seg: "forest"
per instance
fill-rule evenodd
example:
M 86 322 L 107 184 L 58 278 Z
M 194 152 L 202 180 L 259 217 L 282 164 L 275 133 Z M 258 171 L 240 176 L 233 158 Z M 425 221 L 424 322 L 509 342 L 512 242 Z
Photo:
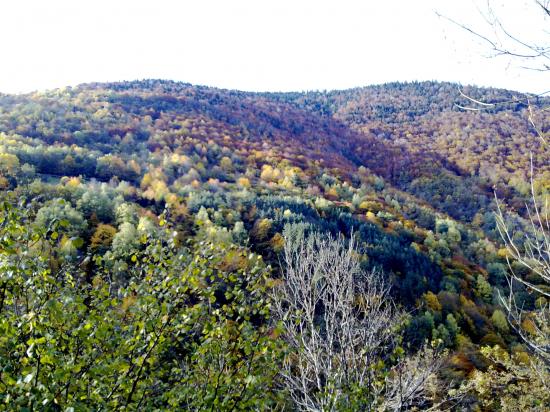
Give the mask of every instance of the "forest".
M 161 79 L 112 83 L 94 83 L 20 95 L 0 95 L 0 410 L 86 411 L 91 410 L 289 410 L 325 411 L 386 410 L 545 410 L 550 407 L 549 250 L 550 151 L 544 138 L 550 132 L 550 99 L 503 90 L 436 82 L 391 83 L 347 90 L 294 93 L 257 93 L 218 89 Z M 470 111 L 468 97 L 494 104 L 484 111 Z M 534 110 L 539 131 L 528 121 Z

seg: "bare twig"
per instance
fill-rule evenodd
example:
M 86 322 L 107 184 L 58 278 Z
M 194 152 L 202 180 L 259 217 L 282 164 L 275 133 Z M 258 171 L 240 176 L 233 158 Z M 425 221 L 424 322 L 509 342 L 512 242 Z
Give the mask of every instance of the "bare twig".
M 509 292 L 507 297 L 501 296 L 501 301 L 507 313 L 509 321 L 514 330 L 518 333 L 531 350 L 550 367 L 550 308 L 547 302 L 543 300 L 538 307 L 528 312 L 517 301 L 517 292 L 514 288 L 515 284 L 521 284 L 529 291 L 537 294 L 546 299 L 550 299 L 550 223 L 548 203 L 541 204 L 534 187 L 533 162 L 531 157 L 530 179 L 531 183 L 531 206 L 526 204 L 530 225 L 530 231 L 525 235 L 523 248 L 517 245 L 513 235 L 507 227 L 502 206 L 497 197 L 497 227 L 501 237 L 507 248 L 510 258 L 507 257 L 510 273 L 508 280 Z M 527 280 L 513 271 L 512 260 L 528 269 L 535 276 L 537 280 Z M 529 327 L 526 331 L 526 322 Z
M 368 409 L 374 406 L 389 410 L 399 410 L 404 407 L 423 402 L 427 396 L 426 386 L 440 366 L 440 361 L 435 358 L 428 362 L 420 355 L 402 361 L 390 371 L 390 376 L 403 375 L 400 381 L 389 377 L 380 387 L 380 376 L 376 376 L 375 364 L 389 355 L 397 344 L 398 326 L 404 319 L 404 313 L 396 309 L 389 293 L 389 284 L 378 270 L 364 272 L 361 268 L 355 239 L 353 235 L 347 245 L 344 240 L 316 234 L 306 237 L 301 233 L 287 229 L 285 233 L 284 263 L 284 281 L 277 291 L 274 307 L 276 317 L 284 326 L 284 337 L 291 349 L 281 372 L 282 379 L 297 409 L 313 411 L 329 411 L 353 408 Z M 363 404 L 357 391 L 365 396 Z

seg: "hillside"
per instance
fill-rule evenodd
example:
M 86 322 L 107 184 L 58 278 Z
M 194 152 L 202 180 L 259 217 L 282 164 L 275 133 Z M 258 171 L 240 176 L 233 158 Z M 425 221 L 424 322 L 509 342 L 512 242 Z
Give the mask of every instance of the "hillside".
M 249 93 L 157 80 L 93 84 L 22 95 L 0 95 L 0 186 L 5 216 L 13 216 L 14 226 L 0 221 L 7 261 L 22 251 L 36 231 L 41 248 L 33 245 L 25 259 L 40 255 L 40 269 L 61 279 L 70 267 L 76 283 L 94 289 L 103 273 L 109 273 L 109 290 L 101 291 L 128 309 L 151 278 L 197 265 L 208 285 L 180 305 L 193 308 L 201 302 L 235 322 L 240 309 L 252 311 L 245 318 L 251 339 L 266 339 L 268 309 L 255 307 L 255 300 L 232 289 L 227 278 L 217 290 L 215 273 L 237 274 L 244 289 L 261 281 L 245 278 L 261 270 L 272 283 L 280 277 L 280 257 L 287 227 L 358 237 L 364 269 L 380 268 L 392 285 L 391 295 L 409 314 L 401 336 L 405 351 L 415 352 L 427 341 L 438 340 L 449 352 L 442 379 L 467 379 L 475 369 L 485 369 L 488 361 L 478 352 L 481 346 L 498 344 L 507 349 L 519 348 L 519 339 L 501 320 L 496 290 L 506 291 L 507 255 L 496 232 L 494 190 L 513 213 L 508 224 L 517 230 L 518 240 L 526 226 L 525 200 L 529 198 L 529 152 L 537 172 L 533 187 L 540 195 L 550 191 L 550 155 L 527 122 L 527 106 L 514 91 L 468 87 L 460 90 L 472 98 L 496 104 L 484 111 L 464 110 L 472 103 L 461 94 L 457 85 L 446 83 L 394 83 L 342 91 L 295 93 Z M 156 362 L 170 364 L 198 349 L 186 346 L 162 345 Z M 544 133 L 550 129 L 550 113 L 538 113 Z M 13 362 L 12 380 L 25 373 L 24 367 Z M 184 332 L 202 344 L 200 331 L 191 327 Z M 522 305 L 534 308 L 534 297 L 524 293 Z M 265 365 L 250 362 L 252 373 L 260 374 Z M 263 282 L 250 296 L 267 295 Z M 550 102 L 539 97 L 530 103 L 544 106 Z M 185 265 L 175 258 L 185 247 Z M 225 318 L 207 327 L 210 334 Z M 81 299 L 85 306 L 96 297 Z M 169 339 L 179 342 L 178 331 Z M 63 353 L 49 354 L 62 360 Z

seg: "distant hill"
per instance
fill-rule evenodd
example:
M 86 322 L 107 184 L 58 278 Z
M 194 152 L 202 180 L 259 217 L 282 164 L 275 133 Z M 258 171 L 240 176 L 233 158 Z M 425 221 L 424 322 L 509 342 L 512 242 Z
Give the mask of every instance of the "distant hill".
M 534 164 L 540 180 L 548 180 L 550 173 L 550 152 L 543 149 L 527 119 L 525 96 L 511 91 L 470 87 L 462 88 L 457 84 L 432 82 L 410 83 L 393 83 L 341 91 L 294 93 L 253 93 L 219 89 L 161 80 L 86 85 L 30 95 L 0 97 L 0 132 L 20 134 L 57 147 L 75 145 L 103 153 L 121 153 L 123 158 L 138 155 L 133 149 L 171 151 L 175 149 L 177 137 L 185 136 L 203 143 L 215 142 L 248 156 L 254 151 L 267 152 L 274 159 L 288 161 L 305 169 L 315 162 L 350 178 L 361 165 L 400 188 L 431 203 L 434 207 L 462 220 L 470 221 L 476 213 L 490 202 L 494 185 L 498 186 L 516 209 L 521 210 L 527 189 L 525 185 L 529 168 L 529 153 L 533 153 Z M 495 104 L 480 111 L 465 110 L 460 107 L 479 107 L 463 96 Z M 37 166 L 58 174 L 65 174 L 63 163 L 58 161 L 54 167 L 41 163 Z M 85 176 L 107 178 L 109 174 L 97 177 L 93 158 L 89 169 L 83 171 Z M 549 102 L 540 98 L 533 98 L 530 103 L 541 106 Z M 547 117 L 539 121 L 546 129 L 550 123 L 547 112 L 542 112 Z M 138 145 L 130 147 L 122 141 L 128 136 Z

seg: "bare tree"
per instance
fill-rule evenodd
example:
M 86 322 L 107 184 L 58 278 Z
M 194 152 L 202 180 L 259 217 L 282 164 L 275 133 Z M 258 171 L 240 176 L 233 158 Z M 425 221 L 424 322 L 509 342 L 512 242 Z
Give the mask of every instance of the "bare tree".
M 282 282 L 276 292 L 274 307 L 275 317 L 282 323 L 289 352 L 281 372 L 282 381 L 297 409 L 311 411 L 360 410 L 404 410 L 416 404 L 423 404 L 429 396 L 428 386 L 441 364 L 440 358 L 430 351 L 423 351 L 415 357 L 401 361 L 386 374 L 382 372 L 382 366 L 398 343 L 398 329 L 405 316 L 404 312 L 397 310 L 389 294 L 389 286 L 380 272 L 376 270 L 366 272 L 362 270 L 354 236 L 347 243 L 342 239 L 316 233 L 306 237 L 302 231 L 286 227 Z
M 507 259 L 510 273 L 508 279 L 509 291 L 507 297 L 500 297 L 506 310 L 510 324 L 534 353 L 539 356 L 546 365 L 550 367 L 550 222 L 548 196 L 543 200 L 536 194 L 533 182 L 533 169 L 531 165 L 531 205 L 526 205 L 530 223 L 530 227 L 524 239 L 523 245 L 518 245 L 506 224 L 504 211 L 498 200 L 497 225 L 501 238 L 505 242 L 509 255 Z M 538 297 L 534 310 L 525 311 L 522 304 L 518 302 L 517 291 L 519 284 Z M 512 265 L 512 260 L 517 262 L 531 272 L 535 277 L 527 279 L 517 274 Z

